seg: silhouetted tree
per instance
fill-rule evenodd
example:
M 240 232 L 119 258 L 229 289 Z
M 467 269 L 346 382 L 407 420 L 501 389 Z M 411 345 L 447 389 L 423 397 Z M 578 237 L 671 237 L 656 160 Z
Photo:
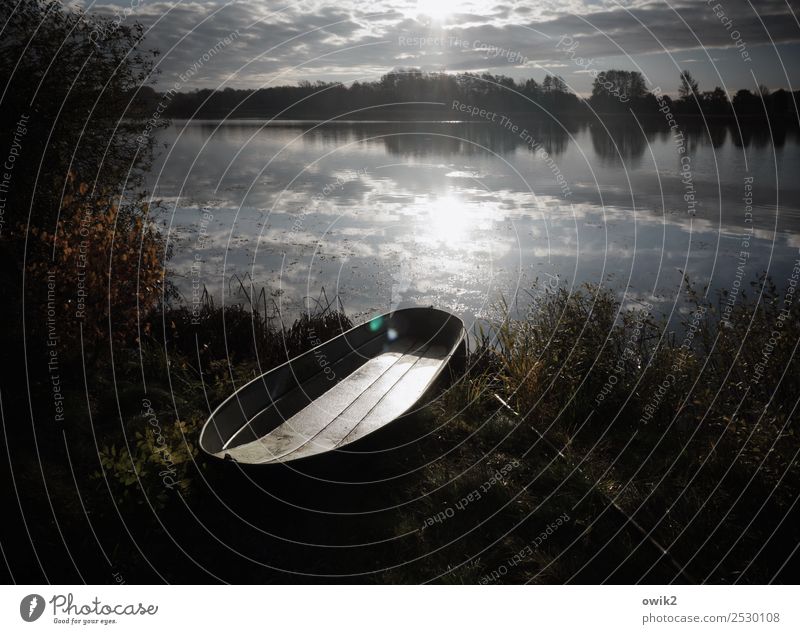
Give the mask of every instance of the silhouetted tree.
M 779 89 L 770 95 L 769 112 L 770 116 L 777 118 L 791 116 L 792 112 L 792 105 L 791 94 L 787 91 L 783 89 Z
M 750 91 L 746 89 L 739 89 L 733 97 L 732 104 L 737 116 L 742 116 L 757 115 L 762 111 L 761 106 L 760 99 Z
M 271 116 L 298 117 L 339 116 L 350 112 L 357 116 L 374 117 L 379 111 L 382 116 L 413 117 L 415 112 L 431 117 L 431 110 L 448 110 L 453 100 L 508 114 L 547 112 L 550 117 L 584 113 L 585 102 L 572 93 L 562 77 L 547 74 L 540 82 L 532 78 L 517 81 L 505 75 L 462 73 L 454 75 L 443 73 L 428 73 L 416 68 L 399 68 L 372 82 L 355 82 L 349 87 L 336 83 L 305 80 L 294 86 L 280 86 L 255 90 L 237 90 L 229 88 L 216 92 L 206 89 L 172 95 L 167 112 L 168 116 L 212 118 L 235 116 Z M 711 91 L 697 93 L 697 83 L 688 72 L 682 73 L 681 98 L 674 102 L 665 94 L 659 100 L 647 90 L 646 81 L 640 72 L 612 69 L 598 74 L 593 83 L 592 94 L 588 102 L 597 113 L 621 113 L 656 114 L 665 103 L 673 113 L 680 114 L 727 116 L 733 112 L 725 90 L 718 87 Z M 784 116 L 792 106 L 791 94 L 784 91 L 778 97 L 768 94 L 765 98 L 771 116 Z
M 109 293 L 109 274 L 134 306 L 124 319 L 135 317 L 137 300 L 145 313 L 162 294 L 151 282 L 161 277 L 164 254 L 145 205 L 133 194 L 152 157 L 153 131 L 164 123 L 145 107 L 159 96 L 151 89 L 141 90 L 151 80 L 155 52 L 142 49 L 143 28 L 140 24 L 98 19 L 54 0 L 21 0 L 0 5 L 0 24 L 5 25 L 0 46 L 0 82 L 5 88 L 0 105 L 0 148 L 16 148 L 16 158 L 5 197 L 5 225 L 0 232 L 0 252 L 4 258 L 0 279 L 5 295 L 0 320 L 4 325 L 3 349 L 7 351 L 18 342 L 15 333 L 23 328 L 21 302 L 28 307 L 24 329 L 32 346 L 45 340 L 43 314 L 52 312 L 58 321 L 60 341 L 77 340 L 79 314 L 92 312 L 97 322 L 82 321 L 87 348 L 98 333 L 96 322 L 107 325 L 107 316 L 118 296 Z M 131 336 L 129 320 L 118 333 Z M 76 310 L 78 297 L 85 298 L 85 310 Z M 53 291 L 49 272 L 58 275 Z M 134 291 L 140 279 L 148 280 Z
M 646 84 L 642 75 L 637 71 L 611 70 L 600 72 L 594 80 L 590 102 L 597 111 L 626 111 L 647 94 Z
M 699 90 L 697 81 L 696 81 L 688 70 L 683 70 L 680 75 L 680 84 L 678 93 L 681 100 L 685 102 L 694 102 L 695 99 L 699 99 Z
M 142 110 L 141 103 L 153 100 L 153 92 L 143 92 L 141 102 L 137 97 L 151 76 L 155 52 L 144 50 L 141 45 L 143 26 L 95 18 L 78 10 L 68 10 L 57 0 L 20 0 L 0 3 L 0 24 L 4 25 L 0 48 L 0 82 L 4 87 L 0 110 L 0 147 L 10 148 L 17 122 L 26 116 L 28 123 L 20 158 L 15 170 L 8 208 L 27 213 L 34 191 L 38 219 L 55 218 L 61 206 L 60 200 L 69 172 L 77 173 L 90 185 L 95 181 L 121 183 L 145 169 L 150 158 L 151 135 L 141 136 L 151 113 Z
M 727 94 L 721 87 L 717 87 L 712 91 L 707 91 L 702 93 L 701 102 L 702 102 L 703 112 L 712 115 L 726 115 L 730 113 L 730 102 Z

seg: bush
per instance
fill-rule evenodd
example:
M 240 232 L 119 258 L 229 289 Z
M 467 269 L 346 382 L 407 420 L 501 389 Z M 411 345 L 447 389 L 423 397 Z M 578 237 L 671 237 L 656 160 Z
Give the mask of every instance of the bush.
M 119 202 L 108 192 L 100 195 L 87 195 L 88 185 L 80 182 L 64 198 L 59 222 L 54 235 L 48 232 L 45 225 L 34 225 L 29 230 L 35 241 L 31 244 L 27 295 L 28 305 L 37 309 L 34 314 L 43 315 L 53 310 L 58 320 L 60 337 L 65 344 L 77 344 L 82 336 L 85 344 L 112 339 L 124 342 L 138 341 L 140 320 L 154 309 L 162 299 L 165 270 L 165 239 L 148 215 L 149 207 L 145 201 Z M 17 231 L 22 233 L 25 227 L 19 226 Z

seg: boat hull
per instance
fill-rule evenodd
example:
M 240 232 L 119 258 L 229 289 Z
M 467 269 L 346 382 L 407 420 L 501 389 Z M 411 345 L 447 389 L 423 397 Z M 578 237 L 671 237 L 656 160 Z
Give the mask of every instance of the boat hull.
M 346 453 L 414 408 L 431 387 L 463 344 L 465 333 L 463 321 L 448 312 L 431 308 L 408 308 L 381 316 L 348 331 L 274 369 L 242 387 L 213 412 L 201 434 L 200 447 L 213 457 L 254 465 L 280 464 L 336 452 Z

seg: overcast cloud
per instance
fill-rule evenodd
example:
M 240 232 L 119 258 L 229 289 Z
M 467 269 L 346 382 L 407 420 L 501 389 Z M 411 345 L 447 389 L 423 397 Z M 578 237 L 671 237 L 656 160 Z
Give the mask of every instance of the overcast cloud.
M 281 3 L 247 0 L 172 1 L 108 0 L 99 3 L 73 2 L 92 11 L 142 22 L 148 29 L 147 45 L 161 51 L 159 85 L 170 86 L 189 69 L 195 70 L 183 89 L 226 86 L 253 87 L 319 80 L 373 80 L 395 68 L 416 67 L 432 71 L 483 71 L 540 79 L 547 72 L 560 74 L 575 91 L 584 94 L 591 90 L 591 69 L 621 68 L 642 70 L 651 84 L 670 92 L 676 90 L 678 70 L 688 67 L 699 79 L 703 89 L 723 84 L 728 90 L 760 84 L 796 89 L 799 82 L 800 27 L 798 5 L 795 0 L 713 1 L 553 2 L 477 2 L 450 0 L 427 2 L 365 2 L 344 0 L 334 3 L 311 1 Z M 556 45 L 565 34 L 578 44 L 570 56 Z M 204 53 L 216 47 L 214 54 L 198 65 Z M 228 36 L 232 44 L 216 46 Z M 582 58 L 583 67 L 570 58 Z

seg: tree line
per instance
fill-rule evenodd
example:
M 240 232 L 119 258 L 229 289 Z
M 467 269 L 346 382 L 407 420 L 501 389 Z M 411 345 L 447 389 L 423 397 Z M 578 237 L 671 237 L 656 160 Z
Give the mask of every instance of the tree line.
M 415 69 L 399 69 L 388 73 L 373 82 L 354 82 L 348 86 L 338 82 L 302 81 L 297 84 L 255 89 L 200 89 L 195 91 L 158 93 L 150 87 L 139 89 L 136 102 L 144 113 L 159 108 L 168 117 L 179 118 L 276 116 L 306 118 L 336 117 L 368 119 L 377 115 L 409 118 L 419 114 L 444 113 L 454 101 L 510 113 L 548 114 L 558 116 L 625 113 L 655 114 L 666 105 L 674 114 L 722 117 L 767 117 L 775 119 L 797 118 L 797 94 L 781 89 L 772 92 L 763 85 L 755 91 L 740 88 L 732 97 L 720 87 L 703 92 L 689 71 L 681 71 L 679 93 L 675 99 L 648 88 L 645 78 L 639 71 L 613 70 L 599 72 L 594 79 L 591 96 L 586 99 L 577 96 L 560 76 L 547 74 L 541 82 L 531 78 L 519 80 L 500 74 L 482 73 L 428 73 Z
M 679 86 L 677 98 L 673 99 L 668 95 L 664 95 L 655 89 L 648 91 L 644 76 L 638 71 L 611 70 L 598 73 L 593 83 L 592 93 L 588 101 L 593 110 L 599 113 L 632 111 L 638 113 L 653 113 L 663 108 L 665 104 L 673 113 L 683 115 L 699 115 L 715 117 L 767 117 L 775 119 L 797 119 L 797 91 L 791 93 L 782 88 L 773 92 L 761 84 L 757 91 L 738 89 L 731 98 L 724 89 L 718 86 L 711 90 L 703 91 L 690 71 L 684 70 L 679 75 Z

